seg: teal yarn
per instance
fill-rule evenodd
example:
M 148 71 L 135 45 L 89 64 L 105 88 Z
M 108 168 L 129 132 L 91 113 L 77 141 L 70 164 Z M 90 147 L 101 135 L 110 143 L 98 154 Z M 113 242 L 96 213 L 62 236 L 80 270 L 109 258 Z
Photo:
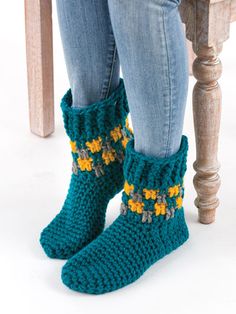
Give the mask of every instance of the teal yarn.
M 99 235 L 103 231 L 105 220 L 105 214 L 108 203 L 116 194 L 122 190 L 124 182 L 123 169 L 123 162 L 125 151 L 123 140 L 128 140 L 133 136 L 126 127 L 126 120 L 128 113 L 128 108 L 126 94 L 122 78 L 118 87 L 107 99 L 92 104 L 86 108 L 80 109 L 75 109 L 71 107 L 72 103 L 71 91 L 69 90 L 63 98 L 61 104 L 66 132 L 72 143 L 73 171 L 67 196 L 61 211 L 42 232 L 40 238 L 40 242 L 47 256 L 60 259 L 67 259 L 80 250 Z M 117 136 L 112 139 L 111 131 L 118 127 L 119 132 Z M 93 140 L 97 143 L 95 147 Z M 88 144 L 92 144 L 92 149 Z
M 105 137 L 109 136 L 110 130 L 120 124 L 124 125 L 129 111 L 126 93 L 123 79 L 120 79 L 119 85 L 108 98 L 94 103 L 84 108 L 72 108 L 72 98 L 71 89 L 69 89 L 62 99 L 61 104 L 63 115 L 65 129 L 67 134 L 72 141 L 76 141 L 83 146 L 86 142 L 94 139 L 99 136 Z
M 181 187 L 183 183 L 183 179 L 186 169 L 186 162 L 188 145 L 187 138 L 183 135 L 180 149 L 177 153 L 168 158 L 159 159 L 142 155 L 134 150 L 134 142 L 132 139 L 127 146 L 124 167 L 124 172 L 125 180 L 130 184 L 125 186 L 122 196 L 122 200 L 121 213 L 115 221 L 99 236 L 96 239 L 67 261 L 62 270 L 62 282 L 71 289 L 77 291 L 92 294 L 101 294 L 119 289 L 135 281 L 154 263 L 180 246 L 187 240 L 189 235 L 187 226 L 185 220 L 182 204 L 172 212 L 171 216 L 159 214 L 157 216 L 154 211 L 154 203 L 160 204 L 155 199 L 158 195 L 162 198 L 162 202 L 166 201 L 166 213 L 178 203 L 179 197 L 183 197 L 183 192 Z M 143 209 L 142 214 L 131 210 L 133 206 L 129 206 L 129 200 L 137 200 L 143 189 L 148 189 L 158 191 L 156 195 L 152 194 L 153 199 L 138 200 L 138 202 L 143 202 Z M 170 187 L 177 187 L 176 190 L 170 191 Z M 129 187 L 133 188 L 132 193 L 129 194 Z M 145 197 L 149 197 L 147 193 Z M 149 216 L 145 215 L 149 212 Z

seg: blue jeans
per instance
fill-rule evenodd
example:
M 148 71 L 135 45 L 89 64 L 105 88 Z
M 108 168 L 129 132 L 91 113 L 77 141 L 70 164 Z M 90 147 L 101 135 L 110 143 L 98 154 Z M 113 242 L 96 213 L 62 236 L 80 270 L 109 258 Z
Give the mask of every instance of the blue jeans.
M 135 140 L 135 150 L 144 154 L 161 158 L 170 156 L 179 150 L 182 132 L 188 85 L 188 70 L 187 53 L 183 29 L 178 10 L 178 6 L 181 0 L 75 0 L 67 1 L 57 0 L 57 6 L 59 23 L 65 58 L 72 94 L 74 107 L 83 107 L 105 98 L 118 86 L 120 77 L 120 64 L 122 70 L 130 111 Z

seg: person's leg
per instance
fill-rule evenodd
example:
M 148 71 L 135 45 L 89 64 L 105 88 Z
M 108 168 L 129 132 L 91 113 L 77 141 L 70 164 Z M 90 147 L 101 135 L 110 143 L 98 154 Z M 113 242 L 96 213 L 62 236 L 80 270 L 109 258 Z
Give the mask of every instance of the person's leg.
M 67 196 L 61 212 L 53 220 L 41 233 L 40 242 L 47 255 L 54 258 L 68 258 L 81 249 L 101 233 L 104 227 L 106 210 L 109 200 L 122 189 L 124 183 L 123 168 L 123 163 L 125 152 L 125 147 L 131 134 L 127 127 L 126 121 L 128 112 L 127 100 L 123 82 L 119 77 L 119 61 L 109 16 L 107 2 L 106 0 L 98 1 L 93 0 L 69 1 L 57 0 L 58 14 L 62 40 L 71 88 L 63 98 L 61 104 L 66 132 L 70 139 L 73 161 L 73 172 Z
M 144 1 L 134 0 L 129 1 L 121 0 L 108 0 L 111 20 L 121 63 L 135 137 L 135 147 L 136 151 L 149 155 L 159 157 L 166 157 L 176 152 L 179 148 L 181 140 L 188 84 L 188 61 L 183 28 L 178 11 L 178 5 L 181 0 L 148 0 Z
M 106 98 L 118 87 L 120 66 L 114 37 L 109 16 L 107 0 L 95 1 L 97 0 L 73 0 L 67 1 L 61 0 L 57 0 L 57 9 L 59 25 L 63 47 L 67 70 L 73 98 L 73 107 L 84 107 L 95 102 Z
M 178 11 L 179 0 L 108 0 L 111 20 L 123 72 L 134 130 L 134 139 L 127 146 L 124 167 L 125 184 L 122 196 L 121 213 L 111 226 L 104 231 L 99 237 L 70 259 L 62 269 L 62 280 L 71 289 L 88 293 L 99 294 L 118 289 L 136 280 L 155 262 L 181 245 L 188 239 L 188 230 L 185 221 L 182 203 L 184 194 L 183 179 L 186 169 L 186 161 L 188 145 L 187 138 L 182 133 L 188 78 L 186 51 L 182 27 Z

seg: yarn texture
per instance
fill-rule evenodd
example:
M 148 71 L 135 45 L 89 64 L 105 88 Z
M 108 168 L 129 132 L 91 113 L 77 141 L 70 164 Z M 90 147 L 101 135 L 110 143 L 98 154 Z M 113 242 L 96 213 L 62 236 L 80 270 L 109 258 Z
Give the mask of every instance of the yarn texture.
M 73 162 L 72 167 L 72 174 L 68 193 L 61 211 L 42 232 L 40 238 L 40 242 L 46 254 L 52 258 L 67 259 L 77 252 L 94 239 L 103 231 L 105 220 L 105 214 L 108 203 L 116 194 L 122 190 L 124 182 L 123 169 L 123 164 L 126 144 L 132 137 L 132 132 L 128 125 L 127 114 L 128 116 L 128 108 L 126 94 L 122 78 L 118 87 L 107 99 L 97 102 L 85 108 L 79 109 L 71 107 L 72 103 L 72 97 L 70 89 L 63 98 L 61 104 L 66 132 L 70 139 Z
M 182 202 L 184 194 L 183 179 L 186 169 L 186 162 L 188 146 L 187 137 L 183 136 L 180 149 L 177 153 L 167 158 L 160 159 L 146 156 L 134 150 L 134 140 L 130 141 L 127 146 L 124 167 L 125 182 L 122 197 L 121 212 L 117 219 L 96 239 L 67 261 L 62 270 L 62 282 L 72 290 L 93 294 L 101 294 L 119 289 L 137 280 L 151 265 L 183 244 L 189 237 L 188 229 L 185 220 Z

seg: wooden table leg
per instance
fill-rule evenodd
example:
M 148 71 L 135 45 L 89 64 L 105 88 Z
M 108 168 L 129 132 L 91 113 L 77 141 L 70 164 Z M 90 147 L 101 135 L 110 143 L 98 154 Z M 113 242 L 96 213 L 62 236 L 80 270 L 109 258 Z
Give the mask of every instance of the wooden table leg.
M 220 179 L 218 174 L 219 166 L 217 158 L 218 144 L 221 110 L 221 100 L 222 100 L 220 87 L 217 81 L 220 77 L 222 70 L 221 62 L 218 57 L 218 51 L 212 47 L 202 46 L 196 51 L 197 57 L 193 64 L 193 74 L 197 80 L 193 93 L 193 109 L 195 132 L 197 156 L 194 165 L 196 172 L 194 179 L 194 185 L 197 192 L 197 196 L 195 203 L 199 211 L 199 221 L 206 224 L 213 222 L 215 219 L 215 211 L 219 204 L 219 201 L 216 195 L 220 186 Z
M 30 111 L 30 127 L 32 132 L 40 136 L 45 137 L 52 133 L 54 130 L 54 103 L 53 80 L 53 59 L 52 36 L 52 11 L 51 0 L 25 0 L 25 19 L 27 65 L 28 85 L 29 113 Z

